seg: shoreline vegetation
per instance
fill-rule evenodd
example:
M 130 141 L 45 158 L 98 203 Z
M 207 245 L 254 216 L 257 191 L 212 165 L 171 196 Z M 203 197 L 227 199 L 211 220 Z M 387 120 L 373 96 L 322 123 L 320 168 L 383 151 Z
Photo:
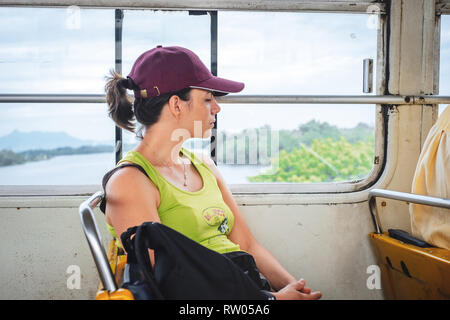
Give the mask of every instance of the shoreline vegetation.
M 22 164 L 27 162 L 36 161 L 48 160 L 54 157 L 66 155 L 87 154 L 102 153 L 113 152 L 114 149 L 113 146 L 107 145 L 100 145 L 96 146 L 83 146 L 75 148 L 69 147 L 63 147 L 52 149 L 44 149 L 28 150 L 20 152 L 14 152 L 8 149 L 0 150 L 0 167 L 14 165 Z
M 269 170 L 257 176 L 248 177 L 251 182 L 322 182 L 350 180 L 360 179 L 369 173 L 373 166 L 374 150 L 374 128 L 361 122 L 353 128 L 339 128 L 326 123 L 313 120 L 301 125 L 296 130 L 272 130 L 269 125 L 253 129 L 247 129 L 237 133 L 231 133 L 221 130 L 217 136 L 217 164 L 270 166 Z M 48 160 L 57 156 L 102 153 L 114 152 L 114 146 L 101 144 L 103 145 L 89 145 L 78 147 L 61 147 L 53 149 L 40 149 L 15 152 L 6 149 L 0 150 L 0 167 L 22 164 L 26 162 Z M 191 139 L 183 145 L 190 149 L 200 149 L 209 148 L 210 139 Z M 131 144 L 124 144 L 124 153 L 136 146 Z

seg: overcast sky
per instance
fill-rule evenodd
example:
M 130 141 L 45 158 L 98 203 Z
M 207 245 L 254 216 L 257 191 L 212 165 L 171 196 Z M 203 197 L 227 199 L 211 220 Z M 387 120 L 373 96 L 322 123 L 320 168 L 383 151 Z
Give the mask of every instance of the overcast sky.
M 218 75 L 245 83 L 244 94 L 362 94 L 362 63 L 364 58 L 376 59 L 376 28 L 368 15 L 339 14 L 219 12 L 218 57 Z M 104 77 L 114 65 L 114 10 L 96 10 L 0 8 L 0 93 L 103 93 Z M 186 47 L 197 53 L 206 65 L 210 67 L 210 35 L 209 16 L 190 16 L 185 12 L 157 12 L 133 10 L 125 11 L 123 35 L 123 74 L 127 75 L 139 54 L 160 44 L 164 46 L 177 45 Z M 0 109 L 0 137 L 16 129 L 22 131 L 63 131 L 82 139 L 112 140 L 114 136 L 113 122 L 106 117 L 106 106 L 102 104 L 81 105 L 67 104 L 3 104 Z M 361 122 L 373 125 L 375 117 L 374 106 L 262 105 L 245 105 L 223 104 L 222 111 L 218 116 L 218 127 L 234 131 L 268 124 L 277 129 L 284 128 L 293 129 L 312 119 L 326 121 L 340 127 L 352 127 Z M 450 95 L 450 18 L 444 15 L 442 23 L 441 94 Z

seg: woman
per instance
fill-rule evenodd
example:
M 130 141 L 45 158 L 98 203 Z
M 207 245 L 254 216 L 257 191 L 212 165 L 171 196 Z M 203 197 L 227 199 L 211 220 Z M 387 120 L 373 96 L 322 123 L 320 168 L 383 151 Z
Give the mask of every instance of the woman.
M 276 299 L 319 299 L 321 294 L 306 287 L 303 279 L 298 281 L 284 269 L 276 259 L 254 238 L 216 165 L 208 156 L 192 153 L 181 147 L 184 141 L 192 137 L 205 138 L 210 136 L 216 114 L 221 110 L 214 97 L 243 90 L 244 84 L 213 76 L 196 54 L 185 48 L 159 46 L 142 54 L 136 61 L 126 80 L 114 72 L 106 85 L 109 114 L 118 126 L 130 131 L 135 132 L 134 119 L 141 124 L 144 134 L 137 148 L 128 153 L 119 164 L 136 164 L 141 167 L 128 166 L 114 171 L 104 187 L 107 197 L 106 218 L 112 233 L 119 235 L 130 227 L 149 221 L 160 222 L 178 231 L 201 244 L 220 253 L 244 251 L 252 255 L 260 272 L 265 276 L 277 292 L 273 293 Z M 126 89 L 134 90 L 135 100 L 132 104 L 126 94 Z M 154 256 L 150 254 L 153 265 Z

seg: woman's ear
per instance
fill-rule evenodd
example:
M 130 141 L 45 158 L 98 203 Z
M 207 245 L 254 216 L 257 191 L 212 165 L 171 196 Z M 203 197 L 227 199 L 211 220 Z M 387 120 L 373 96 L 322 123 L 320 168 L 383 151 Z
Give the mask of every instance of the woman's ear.
M 168 102 L 169 106 L 169 109 L 172 115 L 173 115 L 178 121 L 183 111 L 182 101 L 178 96 L 174 95 L 172 96 L 171 96 Z

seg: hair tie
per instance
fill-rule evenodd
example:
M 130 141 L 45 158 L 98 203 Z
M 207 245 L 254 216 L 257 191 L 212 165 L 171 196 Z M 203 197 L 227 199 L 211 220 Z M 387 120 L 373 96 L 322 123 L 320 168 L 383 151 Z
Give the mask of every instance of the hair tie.
M 120 79 L 118 82 L 119 85 L 127 89 L 131 90 L 135 90 L 137 86 L 131 78 L 127 77 L 126 79 Z
M 120 79 L 118 82 L 119 85 L 124 88 L 129 89 L 130 89 L 129 84 L 129 83 L 128 79 Z

